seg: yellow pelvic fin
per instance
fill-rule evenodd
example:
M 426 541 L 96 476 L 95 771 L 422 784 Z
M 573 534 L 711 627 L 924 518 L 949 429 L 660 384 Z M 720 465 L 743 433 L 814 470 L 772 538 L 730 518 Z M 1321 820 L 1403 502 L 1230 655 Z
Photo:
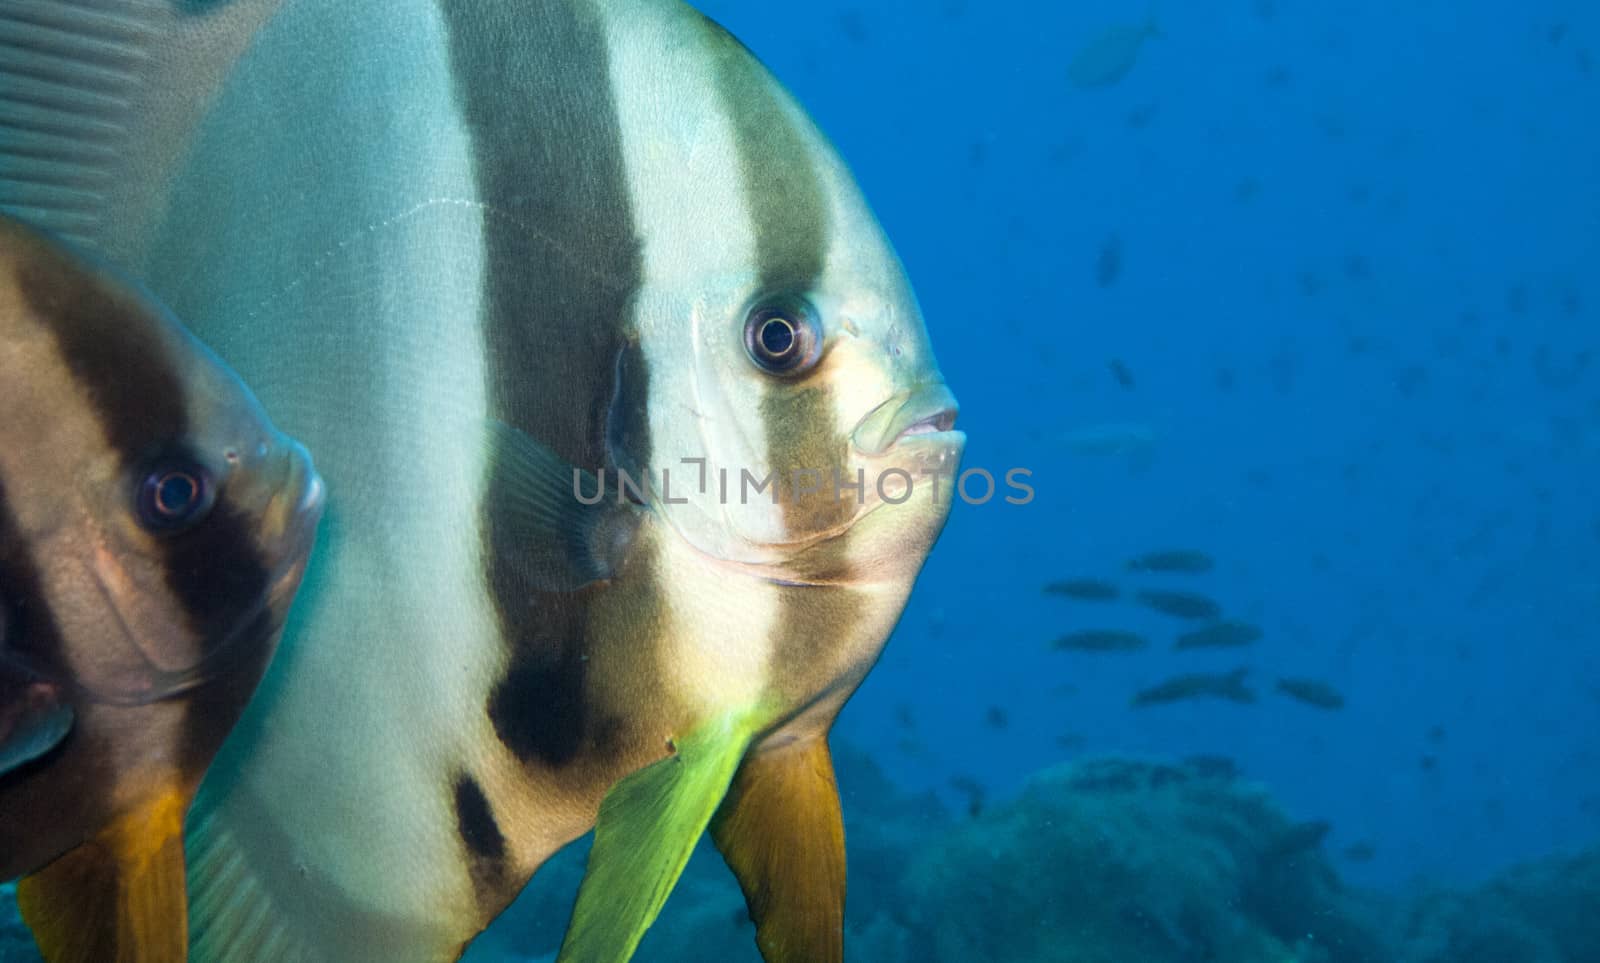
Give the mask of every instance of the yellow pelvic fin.
M 838 963 L 843 960 L 843 924 L 846 877 L 846 861 L 840 804 L 826 738 L 820 736 L 749 756 L 741 765 L 727 795 L 711 823 L 712 837 L 744 891 L 752 920 L 757 924 L 757 942 L 766 963 Z
M 187 955 L 187 926 L 182 827 L 191 794 L 174 786 L 135 810 L 119 817 L 96 837 L 71 850 L 40 871 L 23 879 L 17 889 L 18 904 L 46 960 L 52 963 L 184 963 Z
M 675 754 L 623 778 L 608 792 L 600 807 L 593 848 L 557 963 L 626 963 L 660 911 L 727 788 L 752 735 L 745 715 L 731 715 L 709 724 L 677 743 Z

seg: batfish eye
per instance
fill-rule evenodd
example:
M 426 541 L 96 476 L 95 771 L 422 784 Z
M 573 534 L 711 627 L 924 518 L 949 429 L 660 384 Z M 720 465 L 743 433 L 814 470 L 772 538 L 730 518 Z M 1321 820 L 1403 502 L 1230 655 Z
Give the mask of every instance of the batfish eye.
M 821 338 L 813 311 L 803 301 L 763 306 L 751 312 L 746 322 L 745 339 L 747 350 L 751 357 L 763 370 L 774 374 L 791 375 L 810 369 L 820 357 Z
M 179 459 L 161 463 L 147 472 L 140 486 L 137 503 L 138 519 L 147 530 L 159 533 L 171 533 L 184 530 L 198 523 L 208 514 L 214 503 L 214 486 L 206 469 L 190 460 Z

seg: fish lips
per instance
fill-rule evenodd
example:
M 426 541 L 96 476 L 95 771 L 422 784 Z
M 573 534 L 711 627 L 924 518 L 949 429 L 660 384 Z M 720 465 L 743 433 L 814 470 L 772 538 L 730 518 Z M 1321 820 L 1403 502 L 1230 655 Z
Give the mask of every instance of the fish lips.
M 965 450 L 966 435 L 954 428 L 959 408 L 952 393 L 943 382 L 926 382 L 901 391 L 872 411 L 859 423 L 852 436 L 853 447 L 866 464 L 864 511 L 868 513 L 886 505 L 900 505 L 912 499 L 914 491 L 932 492 L 931 496 L 916 499 L 917 503 L 938 506 L 933 514 L 942 520 L 949 508 L 949 498 L 940 493 L 955 475 Z
M 920 446 L 945 446 L 959 449 L 964 445 L 965 435 L 953 429 L 959 412 L 959 406 L 952 392 L 943 382 L 929 382 L 914 386 L 893 396 L 865 416 L 853 432 L 852 443 L 858 452 L 870 458 L 882 456 L 899 446 L 914 440 Z

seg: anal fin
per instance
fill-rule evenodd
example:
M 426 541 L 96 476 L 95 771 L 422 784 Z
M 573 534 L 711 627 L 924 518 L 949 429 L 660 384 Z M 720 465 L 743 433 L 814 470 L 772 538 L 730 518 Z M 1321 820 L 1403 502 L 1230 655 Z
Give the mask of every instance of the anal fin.
M 660 911 L 728 787 L 751 736 L 743 718 L 731 717 L 716 721 L 677 743 L 676 754 L 625 777 L 612 788 L 602 803 L 586 871 L 557 963 L 626 963 Z
M 182 827 L 190 796 L 175 786 L 118 819 L 94 838 L 65 854 L 40 871 L 23 879 L 17 889 L 18 905 L 43 954 L 50 963 L 183 963 L 187 956 L 187 918 Z
M 711 825 L 712 837 L 743 889 L 752 920 L 756 923 L 758 945 L 767 963 L 839 963 L 843 958 L 843 921 L 845 900 L 846 862 L 840 805 L 827 740 L 819 736 L 750 755 L 745 759 Z

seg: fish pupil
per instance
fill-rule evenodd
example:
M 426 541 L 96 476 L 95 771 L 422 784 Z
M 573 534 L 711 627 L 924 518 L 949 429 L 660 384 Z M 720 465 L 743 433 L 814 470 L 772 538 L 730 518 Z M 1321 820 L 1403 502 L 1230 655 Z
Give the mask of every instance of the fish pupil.
M 768 354 L 775 359 L 781 359 L 792 351 L 796 343 L 796 334 L 792 323 L 783 317 L 772 317 L 765 321 L 760 332 L 760 342 Z
M 213 502 L 211 482 L 206 471 L 186 458 L 157 467 L 145 474 L 139 493 L 137 507 L 139 519 L 146 529 L 159 533 L 171 533 L 185 529 L 200 521 L 208 512 Z
M 196 502 L 199 492 L 199 482 L 191 476 L 183 473 L 174 472 L 168 474 L 160 480 L 156 487 L 155 500 L 158 510 L 169 516 L 179 516 L 190 510 Z

